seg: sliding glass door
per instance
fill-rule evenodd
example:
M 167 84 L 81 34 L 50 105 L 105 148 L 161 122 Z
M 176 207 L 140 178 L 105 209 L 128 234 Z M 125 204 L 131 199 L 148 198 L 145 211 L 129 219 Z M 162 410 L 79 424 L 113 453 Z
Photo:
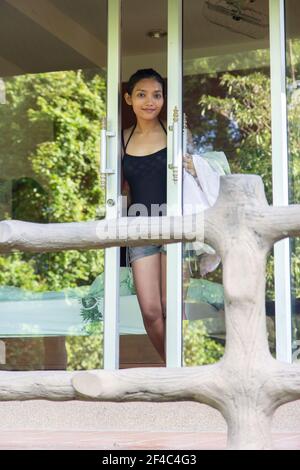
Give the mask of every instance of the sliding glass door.
M 132 108 L 125 100 L 125 95 L 130 77 L 139 70 L 152 68 L 161 75 L 168 91 L 167 74 L 168 20 L 168 0 L 154 0 L 150 2 L 131 0 L 122 0 L 121 58 L 121 87 L 120 92 L 121 114 L 121 126 L 124 131 L 124 139 L 126 144 L 129 137 L 128 128 L 131 132 L 136 121 L 136 116 Z M 119 339 L 120 353 L 119 364 L 120 368 L 139 367 L 160 367 L 165 364 L 148 336 L 143 316 L 147 314 L 147 305 L 160 302 L 160 298 L 150 290 L 149 276 L 137 276 L 134 280 L 134 271 L 129 258 L 128 250 L 124 245 L 121 249 L 120 263 L 119 300 Z M 166 126 L 168 97 L 164 102 L 159 116 Z M 152 177 L 146 165 L 141 175 L 147 183 L 147 187 L 151 186 Z M 124 198 L 123 216 L 128 215 L 127 206 L 131 202 Z M 132 155 L 131 159 L 137 163 L 145 162 Z M 124 178 L 123 187 L 119 191 L 126 189 L 128 182 Z M 120 138 L 119 161 L 121 161 L 121 140 Z M 155 154 L 151 158 L 155 159 Z
M 198 160 L 198 183 L 207 207 L 213 205 L 216 196 L 214 179 L 204 188 L 199 169 L 203 164 L 211 174 L 252 173 L 262 175 L 269 204 L 280 187 L 280 157 L 274 143 L 278 132 L 272 132 L 271 109 L 279 109 L 276 64 L 280 46 L 275 4 L 282 7 L 282 0 L 274 0 L 269 13 L 269 2 L 222 2 L 214 0 L 154 0 L 150 3 L 138 0 L 3 0 L 0 5 L 0 157 L 2 170 L 0 181 L 0 217 L 41 223 L 82 221 L 127 216 L 127 211 L 122 205 L 121 130 L 130 128 L 136 119 L 123 97 L 130 76 L 139 69 L 154 68 L 163 78 L 168 93 L 160 116 L 167 130 L 167 215 L 182 215 L 184 188 L 189 178 L 182 166 L 184 155 L 189 154 Z M 0 360 L 2 369 L 79 369 L 158 366 L 165 365 L 147 335 L 126 246 L 97 250 L 31 254 L 17 252 L 0 256 Z M 217 253 L 207 245 L 174 243 L 167 246 L 166 271 L 164 275 L 166 298 L 165 342 L 168 368 L 212 363 L 222 357 L 226 340 L 221 263 Z M 290 14 L 295 3 L 287 1 L 288 100 L 290 152 L 290 185 L 295 203 L 298 197 L 294 181 L 297 174 L 296 130 L 297 82 L 297 29 Z M 285 248 L 274 260 L 273 251 L 268 259 L 266 307 L 270 349 L 275 356 L 275 297 L 273 265 L 277 266 L 277 279 L 286 263 Z M 293 246 L 294 326 L 293 335 L 295 349 L 299 340 L 297 313 L 297 240 Z M 277 284 L 277 305 L 286 305 L 290 294 L 287 283 Z M 277 342 L 288 348 L 288 322 L 279 308 L 284 330 L 277 331 Z
M 300 195 L 298 185 L 298 180 L 300 168 L 300 124 L 299 120 L 300 102 L 300 29 L 298 13 L 300 8 L 299 2 L 291 0 L 285 0 L 285 16 L 286 38 L 285 46 L 286 56 L 286 75 L 287 111 L 288 133 L 289 187 L 289 204 L 300 204 Z M 291 288 L 291 314 L 292 326 L 291 330 L 292 342 L 292 361 L 299 361 L 300 355 L 300 290 L 299 265 L 300 247 L 299 238 L 295 238 L 290 241 Z
M 184 173 L 182 166 L 182 158 L 185 153 L 194 154 L 219 176 L 231 173 L 255 173 L 261 175 L 265 185 L 268 202 L 272 202 L 271 94 L 270 83 L 269 10 L 267 1 L 248 3 L 238 8 L 229 2 L 223 2 L 226 8 L 220 8 L 220 2 L 213 1 L 171 0 L 148 5 L 132 0 L 124 0 L 122 4 L 121 75 L 122 128 L 129 128 L 135 120 L 124 100 L 126 84 L 131 74 L 142 68 L 154 68 L 164 77 L 167 87 L 167 99 L 162 115 L 168 125 L 167 145 L 168 149 L 167 187 L 168 215 L 182 215 Z M 222 284 L 222 266 L 218 255 L 211 247 L 179 243 L 167 246 L 166 305 L 166 337 L 167 367 L 177 367 L 210 363 L 218 360 L 223 355 L 226 338 L 224 315 L 224 296 Z M 122 247 L 120 264 L 124 274 L 124 281 L 129 288 L 120 295 L 120 366 L 162 365 L 146 335 L 142 322 L 142 314 L 125 251 Z M 275 355 L 275 321 L 273 263 L 273 252 L 268 260 L 266 308 L 271 352 Z M 215 195 L 215 183 L 212 177 L 211 186 L 207 185 L 205 199 L 212 206 Z M 121 320 L 130 317 L 131 327 L 126 329 L 126 322 Z
M 271 112 L 269 38 L 269 20 L 268 1 L 252 2 L 201 1 L 183 0 L 183 81 L 182 90 L 184 119 L 187 137 L 184 152 L 195 155 L 198 179 L 203 196 L 203 207 L 211 207 L 216 199 L 216 179 L 213 172 L 219 176 L 234 173 L 251 173 L 260 175 L 264 182 L 268 202 L 272 203 Z M 224 295 L 222 283 L 222 265 L 218 254 L 209 246 L 185 244 L 183 248 L 183 303 L 185 312 L 183 341 L 184 365 L 199 365 L 214 362 L 222 356 L 226 339 L 224 308 Z M 273 281 L 273 255 L 269 259 L 267 274 L 268 287 L 267 294 L 267 319 L 271 351 L 275 353 L 274 292 Z M 205 171 L 206 178 L 204 182 L 202 175 Z
M 0 190 L 0 216 L 1 220 L 12 219 L 46 224 L 60 222 L 79 222 L 103 217 L 104 200 L 99 177 L 100 122 L 105 113 L 106 99 L 107 39 L 107 2 L 103 0 L 51 0 L 6 0 L 0 2 L 0 153 L 1 167 Z M 0 368 L 8 370 L 53 369 L 89 369 L 103 366 L 103 322 L 99 321 L 103 311 L 103 294 L 104 250 L 34 253 L 14 252 L 0 257 L 0 337 L 2 354 Z

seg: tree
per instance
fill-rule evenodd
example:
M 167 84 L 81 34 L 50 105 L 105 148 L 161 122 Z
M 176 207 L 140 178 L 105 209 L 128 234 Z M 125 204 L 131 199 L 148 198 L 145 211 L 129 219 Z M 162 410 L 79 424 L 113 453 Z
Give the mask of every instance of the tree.
M 12 190 L 12 210 L 4 212 L 3 217 L 36 222 L 60 222 L 83 221 L 97 218 L 98 209 L 103 205 L 103 194 L 100 188 L 99 173 L 99 147 L 100 121 L 105 109 L 105 79 L 98 69 L 86 75 L 82 70 L 19 76 L 6 80 L 7 105 L 0 107 L 0 161 L 5 170 L 7 179 L 13 179 Z M 74 251 L 33 255 L 22 253 L 16 253 L 0 259 L 1 266 L 0 283 L 23 287 L 33 290 L 56 290 L 91 283 L 103 269 L 103 250 L 95 251 Z

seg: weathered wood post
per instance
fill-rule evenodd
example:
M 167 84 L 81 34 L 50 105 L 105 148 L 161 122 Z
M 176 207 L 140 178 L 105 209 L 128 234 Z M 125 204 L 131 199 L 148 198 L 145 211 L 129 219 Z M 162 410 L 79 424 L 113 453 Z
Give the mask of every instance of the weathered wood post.
M 300 398 L 300 366 L 277 362 L 270 354 L 267 339 L 265 307 L 265 272 L 267 255 L 275 242 L 286 237 L 300 236 L 300 205 L 273 207 L 267 204 L 261 178 L 254 175 L 232 175 L 221 178 L 220 193 L 216 204 L 204 213 L 205 241 L 214 247 L 222 258 L 226 324 L 226 344 L 224 357 L 218 363 L 209 366 L 178 368 L 146 368 L 112 371 L 102 370 L 72 373 L 65 372 L 53 373 L 0 373 L 0 400 L 8 400 L 42 398 L 53 400 L 79 399 L 109 401 L 194 401 L 207 404 L 220 411 L 228 424 L 228 449 L 272 449 L 272 443 L 270 427 L 274 411 L 283 404 Z M 133 222 L 142 234 L 138 241 L 130 237 L 124 242 L 121 219 L 77 224 L 50 224 L 46 226 L 16 221 L 5 221 L 0 223 L 0 252 L 6 252 L 16 249 L 31 251 L 52 251 L 62 249 L 89 248 L 156 243 L 172 243 L 180 241 L 194 241 L 184 236 L 180 239 L 174 237 L 174 233 L 166 235 L 162 228 L 158 240 L 147 239 L 148 218 L 137 217 Z M 109 223 L 119 227 L 119 235 L 114 239 L 105 238 Z M 194 214 L 182 217 L 193 222 L 196 218 Z M 161 218 L 156 217 L 158 226 Z

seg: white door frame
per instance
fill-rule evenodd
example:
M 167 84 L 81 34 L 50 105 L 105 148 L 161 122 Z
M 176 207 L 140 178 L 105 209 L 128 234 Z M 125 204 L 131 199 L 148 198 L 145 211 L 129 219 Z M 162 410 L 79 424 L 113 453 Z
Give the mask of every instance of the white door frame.
M 289 204 L 288 147 L 287 109 L 286 88 L 285 30 L 285 0 L 269 0 L 270 53 L 271 97 L 272 144 L 273 206 L 284 206 Z M 292 335 L 291 312 L 291 293 L 290 244 L 288 238 L 274 244 L 275 304 L 276 340 L 276 356 L 278 360 L 290 363 L 292 362 Z
M 285 0 L 269 0 L 271 93 L 273 201 L 274 205 L 288 205 L 288 158 L 286 88 L 285 37 Z M 168 168 L 167 187 L 168 215 L 182 215 L 182 209 L 182 42 L 183 0 L 168 0 L 168 77 L 173 77 L 168 82 Z M 106 204 L 106 217 L 111 218 L 118 217 L 118 202 L 120 183 L 120 168 L 119 149 L 121 122 L 120 91 L 121 76 L 120 71 L 121 51 L 121 0 L 108 0 L 108 45 L 107 78 L 107 129 L 115 134 L 107 139 L 107 165 L 115 171 L 114 176 L 107 178 Z M 182 367 L 182 243 L 167 245 L 167 300 L 166 347 L 167 367 Z M 287 362 L 292 362 L 291 314 L 290 257 L 289 239 L 274 244 L 276 335 L 276 351 L 277 359 Z M 105 249 L 104 352 L 104 369 L 114 369 L 119 367 L 119 282 L 120 248 L 114 247 Z M 177 155 L 177 181 L 174 181 L 172 165 L 174 161 L 173 151 Z M 178 125 L 173 128 L 173 113 L 176 105 L 178 112 Z M 178 133 L 174 140 L 174 129 Z
M 120 216 L 119 198 L 120 178 L 121 171 L 119 154 L 120 148 L 121 112 L 120 99 L 121 67 L 120 63 L 121 59 L 121 39 L 121 0 L 107 0 L 107 7 L 108 20 L 107 49 L 107 109 L 106 113 L 107 119 L 107 130 L 108 134 L 106 140 L 107 145 L 106 158 L 108 168 L 112 169 L 113 173 L 107 174 L 106 193 L 106 218 L 116 218 Z M 105 248 L 104 277 L 104 345 L 103 351 L 104 357 L 104 369 L 119 369 L 119 306 L 120 302 L 119 291 L 120 253 L 120 247 Z
M 167 76 L 173 79 L 168 81 L 168 136 L 167 140 L 168 150 L 167 204 L 168 206 L 167 215 L 182 215 L 182 0 L 168 0 L 168 65 Z M 166 320 L 166 363 L 167 367 L 182 367 L 182 243 L 167 244 L 167 297 L 166 301 L 167 305 Z M 178 122 L 174 127 L 173 116 L 175 106 L 178 110 Z M 172 164 L 176 161 L 177 181 L 174 181 Z

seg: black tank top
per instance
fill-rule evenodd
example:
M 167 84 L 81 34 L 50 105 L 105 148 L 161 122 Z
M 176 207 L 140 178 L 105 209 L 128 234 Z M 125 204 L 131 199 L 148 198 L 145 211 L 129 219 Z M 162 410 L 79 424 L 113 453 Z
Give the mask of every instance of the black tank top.
M 129 141 L 136 127 L 136 123 L 125 146 L 124 143 L 124 135 L 122 130 L 122 142 L 124 153 L 122 162 L 123 166 L 123 174 L 129 185 L 131 196 L 131 204 L 126 215 L 133 216 L 161 216 L 166 215 L 167 189 L 167 147 L 156 152 L 145 156 L 133 156 L 126 153 L 126 149 Z M 146 208 L 137 206 L 132 207 L 135 204 L 143 204 Z M 159 121 L 163 128 L 166 134 L 168 134 L 162 122 Z M 153 204 L 157 205 L 151 207 Z

